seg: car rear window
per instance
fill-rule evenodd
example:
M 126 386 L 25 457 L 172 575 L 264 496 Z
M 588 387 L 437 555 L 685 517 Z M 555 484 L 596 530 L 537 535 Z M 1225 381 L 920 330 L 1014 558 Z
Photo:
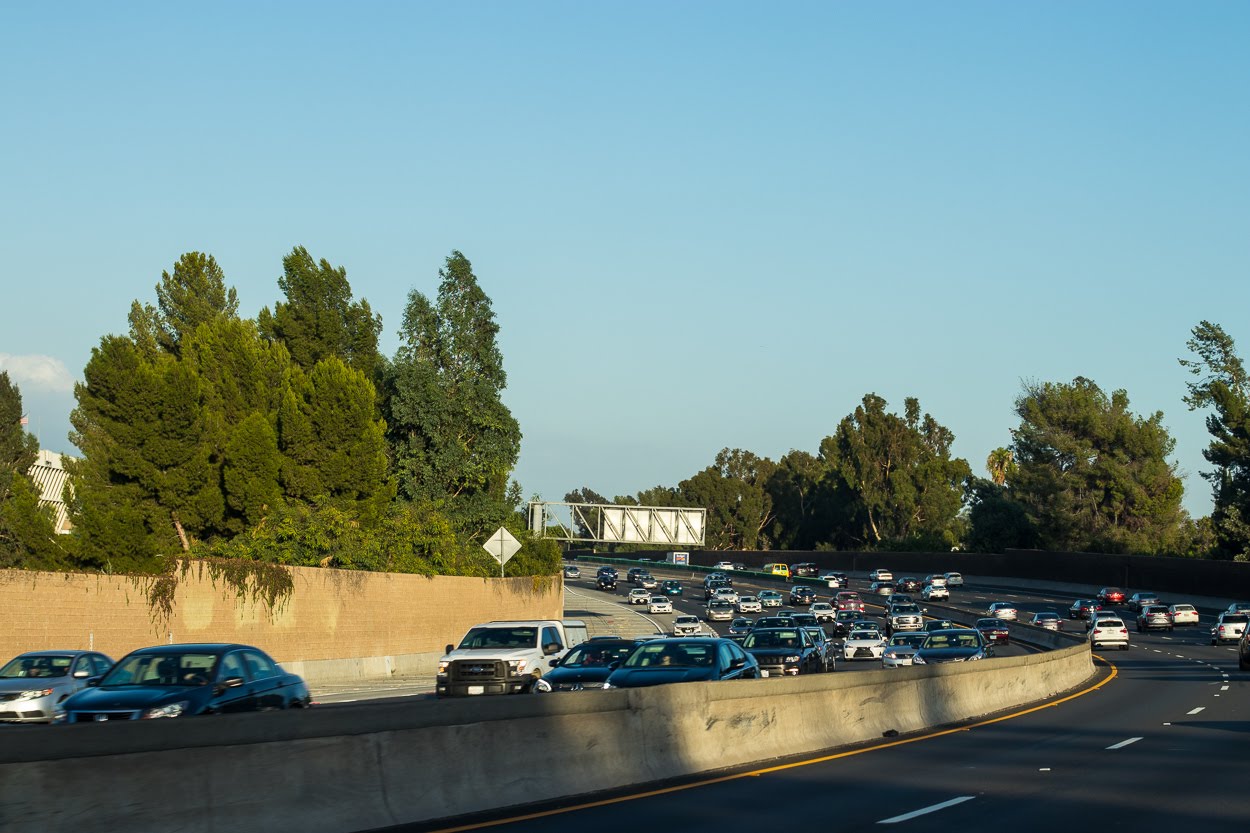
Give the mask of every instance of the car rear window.
M 1103 618 L 1097 621 L 1097 627 L 1101 629 L 1116 628 L 1124 628 L 1125 626 L 1121 619 Z
M 1250 621 L 1250 617 L 1245 614 L 1225 614 L 1222 621 L 1225 624 L 1244 624 Z

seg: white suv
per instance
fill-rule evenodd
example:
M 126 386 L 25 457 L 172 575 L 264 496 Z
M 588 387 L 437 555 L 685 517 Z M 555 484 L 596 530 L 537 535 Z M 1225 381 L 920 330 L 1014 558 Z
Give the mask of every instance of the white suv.
M 1244 613 L 1234 613 L 1226 611 L 1219 615 L 1215 626 L 1211 632 L 1212 636 L 1211 644 L 1216 645 L 1220 643 L 1238 641 L 1245 630 L 1249 617 Z
M 1105 616 L 1094 621 L 1089 632 L 1089 636 L 1092 647 L 1096 649 L 1101 646 L 1116 646 L 1123 650 L 1128 650 L 1130 646 L 1128 629 L 1121 619 Z

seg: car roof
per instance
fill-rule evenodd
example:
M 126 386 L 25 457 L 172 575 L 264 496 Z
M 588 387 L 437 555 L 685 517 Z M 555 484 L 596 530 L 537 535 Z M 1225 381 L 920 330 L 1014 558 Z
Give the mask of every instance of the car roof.
M 57 650 L 49 649 L 47 650 L 39 650 L 27 652 L 18 655 L 13 658 L 34 657 L 75 656 L 86 654 L 102 654 L 102 652 L 93 650 L 75 649 Z
M 151 646 L 133 650 L 130 654 L 177 654 L 191 652 L 217 653 L 237 649 L 261 650 L 253 646 L 235 643 L 176 643 Z

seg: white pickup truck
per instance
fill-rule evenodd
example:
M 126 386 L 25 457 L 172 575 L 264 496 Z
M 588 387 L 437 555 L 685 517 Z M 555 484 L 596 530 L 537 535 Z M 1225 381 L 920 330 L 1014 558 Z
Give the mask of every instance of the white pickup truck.
M 520 693 L 527 692 L 552 659 L 562 657 L 571 648 L 587 640 L 588 636 L 586 624 L 579 620 L 520 620 L 490 622 L 472 626 L 457 646 L 447 645 L 446 654 L 439 662 L 436 683 L 436 697 L 450 697 Z

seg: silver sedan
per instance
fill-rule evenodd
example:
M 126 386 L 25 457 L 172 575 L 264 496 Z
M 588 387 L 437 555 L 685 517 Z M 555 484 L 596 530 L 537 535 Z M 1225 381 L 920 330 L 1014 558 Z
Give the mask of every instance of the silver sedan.
M 88 680 L 102 676 L 113 666 L 113 660 L 98 652 L 73 650 L 24 652 L 0 668 L 0 722 L 33 723 L 51 723 L 57 705 L 74 693 L 86 687 Z

